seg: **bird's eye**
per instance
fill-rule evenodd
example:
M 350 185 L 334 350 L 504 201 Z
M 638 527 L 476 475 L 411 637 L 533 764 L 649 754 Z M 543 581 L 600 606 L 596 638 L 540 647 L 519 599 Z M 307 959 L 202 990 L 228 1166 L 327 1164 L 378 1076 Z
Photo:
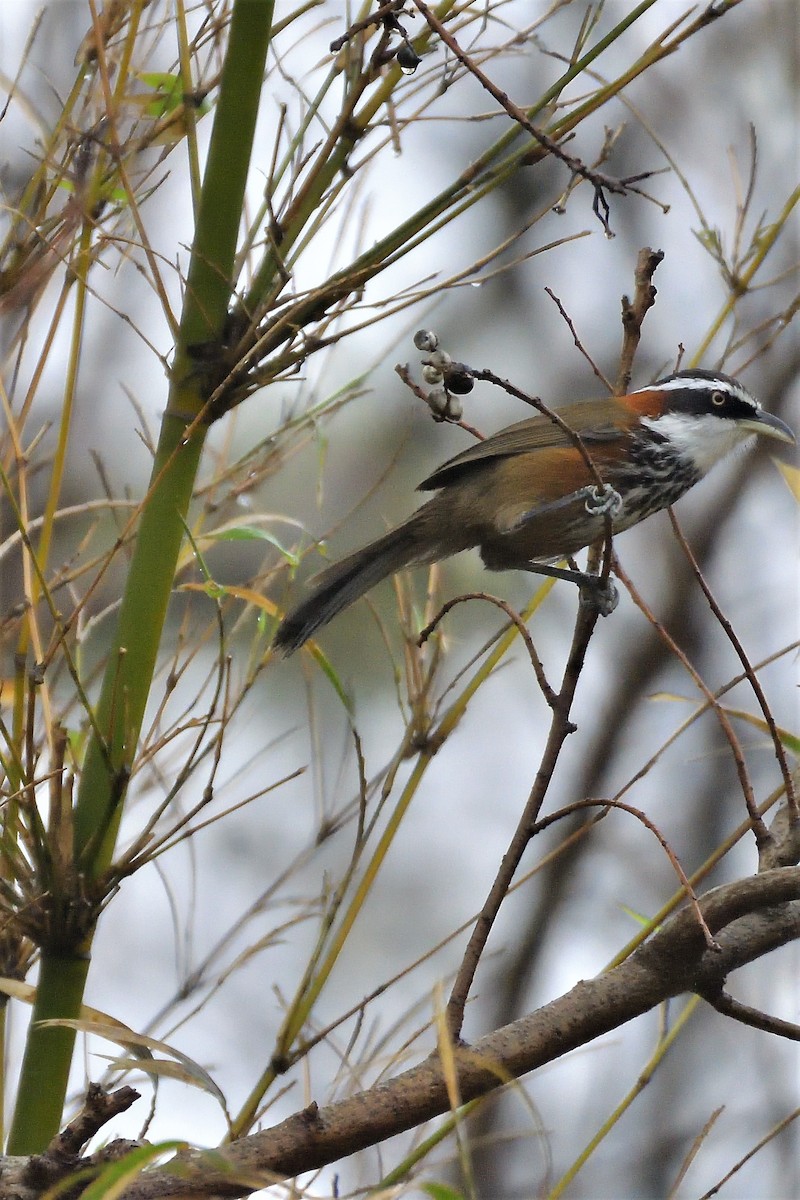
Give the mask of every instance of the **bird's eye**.
M 711 395 L 711 401 L 712 405 L 718 407 L 724 405 L 726 400 L 726 394 L 720 390 L 714 390 Z

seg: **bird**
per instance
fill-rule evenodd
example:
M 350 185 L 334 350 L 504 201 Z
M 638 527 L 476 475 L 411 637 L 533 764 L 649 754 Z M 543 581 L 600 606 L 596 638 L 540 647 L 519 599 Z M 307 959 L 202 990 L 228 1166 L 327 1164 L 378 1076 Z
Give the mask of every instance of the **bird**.
M 568 404 L 555 410 L 560 420 L 542 413 L 512 425 L 456 454 L 427 477 L 416 490 L 437 493 L 401 524 L 312 578 L 310 593 L 279 622 L 272 645 L 281 656 L 293 653 L 324 625 L 386 577 L 410 566 L 431 564 L 476 546 L 488 570 L 522 570 L 564 578 L 578 584 L 583 598 L 606 615 L 616 606 L 616 589 L 601 577 L 552 565 L 603 538 L 609 521 L 615 535 L 676 502 L 728 453 L 761 435 L 793 445 L 797 439 L 787 424 L 765 410 L 740 381 L 716 371 L 697 369 L 677 371 L 627 394 Z

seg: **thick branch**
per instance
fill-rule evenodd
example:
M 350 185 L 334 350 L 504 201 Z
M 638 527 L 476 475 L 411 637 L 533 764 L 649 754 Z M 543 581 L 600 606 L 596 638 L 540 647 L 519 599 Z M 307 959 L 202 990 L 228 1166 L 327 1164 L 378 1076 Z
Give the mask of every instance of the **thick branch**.
M 472 1046 L 455 1047 L 460 1097 L 464 1102 L 499 1089 L 508 1078 L 518 1078 L 645 1013 L 671 997 L 691 991 L 710 998 L 720 993 L 728 973 L 800 937 L 800 867 L 779 867 L 711 891 L 701 900 L 702 913 L 720 948 L 709 951 L 693 910 L 680 911 L 621 965 L 594 979 L 577 983 L 569 992 L 529 1015 L 491 1033 Z M 168 1166 L 142 1174 L 124 1191 L 123 1200 L 196 1200 L 203 1196 L 244 1197 L 265 1184 L 327 1165 L 449 1111 L 447 1088 L 438 1057 L 434 1055 L 391 1080 L 324 1108 L 313 1105 L 271 1129 L 243 1139 L 219 1152 L 190 1151 L 178 1155 Z M 0 1159 L 0 1200 L 37 1200 L 41 1194 L 41 1156 Z M 97 1165 L 96 1158 L 52 1165 L 47 1184 L 63 1179 L 64 1170 Z M 64 1132 L 82 1138 L 87 1125 Z M 117 1158 L 124 1146 L 103 1152 Z
M 461 1099 L 466 1101 L 498 1089 L 507 1078 L 517 1078 L 644 1014 L 669 998 L 688 992 L 714 993 L 731 971 L 800 936 L 800 867 L 783 867 L 715 889 L 701 900 L 703 914 L 721 949 L 709 951 L 693 912 L 685 909 L 669 921 L 625 962 L 595 979 L 579 982 L 566 994 L 525 1017 L 491 1033 L 472 1046 L 455 1048 Z M 124 1194 L 125 1200 L 148 1200 L 205 1195 L 242 1196 L 255 1189 L 255 1180 L 284 1178 L 329 1164 L 449 1111 L 447 1089 L 438 1058 L 433 1055 L 419 1065 L 386 1082 L 325 1108 L 311 1107 L 271 1129 L 242 1140 L 221 1152 L 230 1173 L 220 1170 L 220 1151 L 211 1162 L 199 1150 L 179 1155 L 169 1167 L 142 1176 Z
M 51 1142 L 44 1153 L 30 1156 L 8 1156 L 0 1160 L 0 1200 L 37 1200 L 52 1188 L 65 1200 L 74 1200 L 103 1167 L 118 1160 L 139 1144 L 117 1139 L 105 1145 L 94 1155 L 80 1159 L 79 1153 L 83 1146 L 115 1116 L 127 1110 L 139 1098 L 139 1093 L 127 1085 L 107 1094 L 99 1085 L 91 1084 L 80 1112 Z

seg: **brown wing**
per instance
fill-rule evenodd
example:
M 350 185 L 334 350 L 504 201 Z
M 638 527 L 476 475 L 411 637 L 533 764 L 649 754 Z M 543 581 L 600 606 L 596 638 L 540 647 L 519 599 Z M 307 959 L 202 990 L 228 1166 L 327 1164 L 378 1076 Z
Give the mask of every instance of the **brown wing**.
M 477 443 L 445 462 L 419 485 L 417 490 L 435 490 L 478 471 L 489 462 L 542 448 L 571 447 L 574 443 L 558 424 L 545 415 L 541 414 L 512 425 Z M 609 399 L 605 401 L 586 401 L 558 409 L 559 416 L 588 443 L 607 442 L 619 437 L 620 431 L 630 420 L 632 415 Z

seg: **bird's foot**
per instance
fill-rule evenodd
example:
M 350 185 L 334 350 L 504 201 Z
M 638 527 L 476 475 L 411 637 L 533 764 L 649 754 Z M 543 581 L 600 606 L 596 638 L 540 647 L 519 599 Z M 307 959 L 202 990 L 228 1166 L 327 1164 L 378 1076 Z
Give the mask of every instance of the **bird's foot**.
M 615 585 L 609 580 L 604 580 L 600 577 L 587 574 L 579 585 L 580 602 L 582 606 L 592 609 L 596 609 L 600 616 L 607 617 L 615 610 L 619 602 L 619 592 Z
M 623 506 L 623 501 L 621 496 L 614 488 L 607 484 L 590 486 L 585 489 L 587 496 L 584 507 L 588 513 L 594 516 L 603 516 L 607 514 L 613 518 L 618 515 Z
M 576 570 L 536 562 L 532 562 L 521 568 L 534 573 L 568 581 L 578 586 L 581 605 L 594 609 L 602 616 L 609 616 L 617 607 L 619 600 L 619 594 L 616 587 L 611 581 L 600 576 Z

